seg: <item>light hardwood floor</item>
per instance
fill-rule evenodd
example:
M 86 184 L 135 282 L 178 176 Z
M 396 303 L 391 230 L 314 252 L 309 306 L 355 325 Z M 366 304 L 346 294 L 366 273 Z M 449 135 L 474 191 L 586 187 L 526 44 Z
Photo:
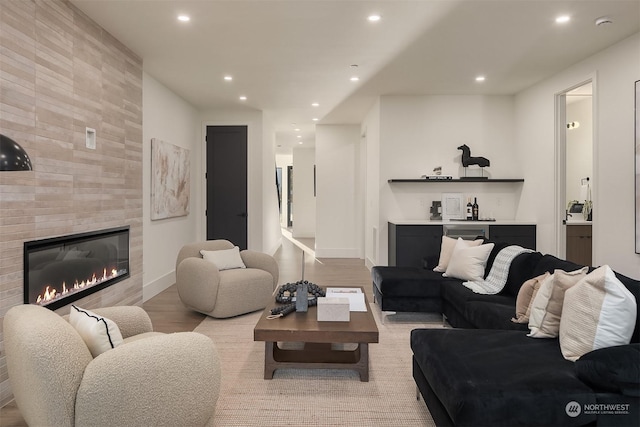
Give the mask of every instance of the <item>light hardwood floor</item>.
M 364 264 L 364 260 L 354 259 L 314 259 L 307 255 L 305 259 L 304 279 L 323 287 L 336 285 L 363 286 L 369 302 L 373 301 L 370 273 Z M 142 304 L 143 308 L 148 312 L 156 331 L 168 333 L 187 331 L 191 331 L 204 319 L 205 315 L 191 311 L 184 306 L 179 299 L 176 286 L 174 285 Z M 279 266 L 280 277 L 278 284 L 300 281 L 302 272 L 302 251 L 290 241 L 283 237 L 281 246 L 274 256 Z M 26 424 L 14 401 L 0 409 L 0 427 L 24 427 Z M 308 246 L 313 245 L 313 241 L 305 238 L 303 243 Z

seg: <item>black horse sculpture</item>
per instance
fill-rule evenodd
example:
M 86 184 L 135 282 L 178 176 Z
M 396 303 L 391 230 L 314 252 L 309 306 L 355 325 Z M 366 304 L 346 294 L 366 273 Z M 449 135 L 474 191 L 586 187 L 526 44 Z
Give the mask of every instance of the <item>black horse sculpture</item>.
M 470 148 L 465 144 L 456 148 L 462 151 L 462 166 L 466 168 L 471 165 L 477 165 L 481 167 L 481 168 L 490 166 L 490 162 L 487 158 L 483 157 L 472 157 L 470 152 Z

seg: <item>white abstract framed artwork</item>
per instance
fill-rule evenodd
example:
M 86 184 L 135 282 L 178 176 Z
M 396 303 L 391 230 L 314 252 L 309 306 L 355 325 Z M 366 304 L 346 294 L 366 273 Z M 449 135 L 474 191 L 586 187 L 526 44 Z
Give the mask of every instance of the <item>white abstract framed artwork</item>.
M 640 80 L 635 82 L 635 163 L 635 238 L 635 252 L 640 254 Z
M 153 138 L 151 142 L 151 214 L 151 220 L 156 220 L 189 215 L 190 188 L 190 150 Z

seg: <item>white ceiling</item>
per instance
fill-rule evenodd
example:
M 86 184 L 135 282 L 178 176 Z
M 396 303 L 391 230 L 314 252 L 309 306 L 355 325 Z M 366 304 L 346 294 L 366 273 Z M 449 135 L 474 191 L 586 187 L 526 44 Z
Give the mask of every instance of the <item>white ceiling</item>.
M 539 0 L 398 0 L 376 1 L 354 0 L 70 0 L 75 5 L 141 57 L 146 72 L 200 110 L 219 108 L 262 110 L 276 122 L 276 138 L 283 151 L 301 140 L 308 145 L 314 144 L 314 116 L 322 123 L 359 123 L 377 96 L 399 94 L 513 94 L 635 33 L 640 31 L 640 0 L 563 1 Z M 603 15 L 611 18 L 613 24 L 596 26 L 594 21 Z M 571 15 L 571 22 L 561 25 L 554 18 L 561 14 Z M 383 18 L 375 24 L 365 18 L 373 13 L 379 13 Z M 191 21 L 183 24 L 176 19 L 180 13 L 189 14 Z M 486 81 L 480 84 L 475 81 L 476 75 L 486 75 Z M 223 80 L 226 74 L 234 76 L 232 83 Z M 359 82 L 350 82 L 352 74 L 361 77 Z M 248 97 L 246 101 L 239 101 L 240 94 Z

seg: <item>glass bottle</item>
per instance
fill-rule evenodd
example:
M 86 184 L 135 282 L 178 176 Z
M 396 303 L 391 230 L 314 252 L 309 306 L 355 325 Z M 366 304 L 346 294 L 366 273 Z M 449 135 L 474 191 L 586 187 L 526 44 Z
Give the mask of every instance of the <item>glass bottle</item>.
M 479 218 L 479 207 L 477 203 L 477 199 L 478 198 L 474 197 L 474 202 L 472 206 L 472 219 L 474 220 L 478 220 Z

